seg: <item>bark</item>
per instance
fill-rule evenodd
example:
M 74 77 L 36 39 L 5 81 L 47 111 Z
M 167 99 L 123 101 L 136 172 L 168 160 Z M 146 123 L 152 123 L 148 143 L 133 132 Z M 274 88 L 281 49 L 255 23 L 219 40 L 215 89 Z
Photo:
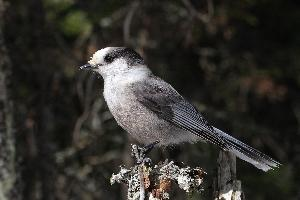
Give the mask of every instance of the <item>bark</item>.
M 229 152 L 220 151 L 219 155 L 218 162 L 217 176 L 214 181 L 214 199 L 217 200 L 243 200 L 245 199 L 243 194 L 242 191 L 241 185 L 241 181 L 237 180 L 236 177 L 236 157 L 232 154 Z

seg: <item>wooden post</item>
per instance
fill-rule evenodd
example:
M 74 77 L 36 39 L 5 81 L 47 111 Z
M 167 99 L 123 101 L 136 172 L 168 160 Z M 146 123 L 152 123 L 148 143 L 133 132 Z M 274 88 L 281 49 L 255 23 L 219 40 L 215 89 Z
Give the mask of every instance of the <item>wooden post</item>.
M 242 191 L 241 185 L 241 181 L 237 180 L 236 177 L 236 158 L 232 153 L 228 152 L 220 151 L 218 160 L 217 175 L 217 176 L 214 181 L 214 200 L 243 200 L 245 199 L 243 194 Z

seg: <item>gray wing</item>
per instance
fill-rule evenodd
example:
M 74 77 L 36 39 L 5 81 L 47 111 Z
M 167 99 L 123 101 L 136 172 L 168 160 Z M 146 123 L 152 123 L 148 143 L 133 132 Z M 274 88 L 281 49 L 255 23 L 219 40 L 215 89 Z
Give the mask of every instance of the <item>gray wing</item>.
M 213 128 L 203 117 L 200 113 L 193 105 L 188 102 L 170 85 L 164 81 L 156 77 L 152 77 L 148 79 L 140 82 L 135 83 L 132 85 L 134 93 L 138 101 L 145 106 L 159 117 L 180 128 L 190 132 L 196 135 L 202 139 L 217 145 L 223 149 L 227 149 L 227 146 L 225 142 L 220 136 L 219 134 L 215 132 Z

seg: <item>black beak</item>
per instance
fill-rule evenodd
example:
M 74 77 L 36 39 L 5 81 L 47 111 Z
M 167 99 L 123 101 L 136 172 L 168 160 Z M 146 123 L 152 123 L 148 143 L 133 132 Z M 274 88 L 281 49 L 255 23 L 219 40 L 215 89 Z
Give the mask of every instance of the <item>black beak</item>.
M 80 66 L 80 70 L 87 70 L 94 69 L 98 68 L 98 66 L 94 66 L 90 64 L 86 64 L 82 66 Z
M 92 67 L 92 65 L 88 64 L 84 64 L 86 65 L 80 66 L 80 70 L 87 69 L 91 69 Z

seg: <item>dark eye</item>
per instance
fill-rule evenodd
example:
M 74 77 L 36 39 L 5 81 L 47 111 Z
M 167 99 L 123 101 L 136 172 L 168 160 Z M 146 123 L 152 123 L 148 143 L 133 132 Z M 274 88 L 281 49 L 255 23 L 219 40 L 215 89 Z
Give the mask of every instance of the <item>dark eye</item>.
M 114 58 L 110 55 L 109 54 L 104 57 L 104 61 L 107 63 L 109 63 L 113 62 Z

